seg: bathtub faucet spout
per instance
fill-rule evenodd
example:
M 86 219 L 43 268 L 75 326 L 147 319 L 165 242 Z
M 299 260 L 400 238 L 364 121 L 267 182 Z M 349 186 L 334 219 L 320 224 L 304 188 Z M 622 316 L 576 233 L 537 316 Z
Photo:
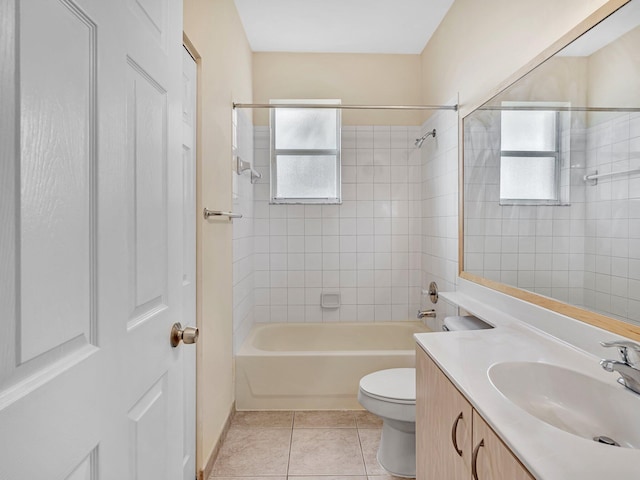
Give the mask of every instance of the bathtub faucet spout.
M 436 318 L 436 311 L 433 309 L 429 310 L 419 310 L 417 316 L 417 318 L 421 319 L 425 317 L 434 318 Z

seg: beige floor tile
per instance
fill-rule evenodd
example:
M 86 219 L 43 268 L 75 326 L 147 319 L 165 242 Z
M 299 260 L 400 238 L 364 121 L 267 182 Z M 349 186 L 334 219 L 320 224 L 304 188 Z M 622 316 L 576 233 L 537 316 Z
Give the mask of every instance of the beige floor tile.
M 379 464 L 377 460 L 377 452 L 380 440 L 381 433 L 381 429 L 360 429 L 358 432 L 363 454 L 367 475 L 386 475 L 388 474 Z
M 376 415 L 373 414 L 367 411 L 356 411 L 355 413 L 356 423 L 358 428 L 382 428 L 382 419 Z
M 374 430 L 368 429 L 366 430 L 360 430 L 359 433 L 366 467 L 368 475 L 368 480 L 411 480 L 404 477 L 398 477 L 390 474 L 383 469 L 379 464 L 377 460 L 377 451 L 379 444 L 381 430 Z
M 416 479 L 411 479 L 404 477 L 398 477 L 391 475 L 387 474 L 385 475 L 378 475 L 370 476 L 369 475 L 368 480 L 414 480 Z
M 244 477 L 246 476 L 225 477 L 215 476 L 212 474 L 209 478 L 209 480 L 287 480 L 287 476 L 260 476 Z M 367 477 L 362 477 L 365 478 Z
M 292 428 L 293 422 L 293 412 L 289 411 L 241 411 L 235 413 L 232 423 L 232 427 L 271 428 Z
M 294 428 L 356 428 L 355 416 L 353 411 L 296 411 L 294 419 Z
M 287 480 L 367 480 L 366 476 L 333 476 L 320 475 L 322 476 L 289 476 Z
M 289 467 L 289 475 L 295 476 L 308 475 L 365 475 L 365 469 L 362 454 L 356 429 L 316 429 L 293 429 Z
M 244 428 L 231 428 L 222 446 L 212 472 L 214 477 L 235 476 L 259 476 L 286 475 L 290 446 L 291 430 L 282 428 L 278 429 L 258 428 L 254 429 Z

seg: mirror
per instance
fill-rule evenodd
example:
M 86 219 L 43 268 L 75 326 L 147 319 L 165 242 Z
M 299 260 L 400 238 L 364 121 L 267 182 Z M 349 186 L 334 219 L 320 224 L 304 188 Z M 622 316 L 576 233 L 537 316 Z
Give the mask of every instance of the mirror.
M 609 330 L 640 339 L 640 0 L 632 0 L 478 108 L 463 118 L 463 176 L 461 277 L 471 280 Z

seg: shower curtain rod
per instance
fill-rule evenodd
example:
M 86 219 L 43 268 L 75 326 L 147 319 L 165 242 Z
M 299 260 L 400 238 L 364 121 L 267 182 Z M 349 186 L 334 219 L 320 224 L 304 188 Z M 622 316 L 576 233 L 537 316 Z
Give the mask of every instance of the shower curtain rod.
M 291 103 L 285 104 L 259 104 L 237 103 L 233 102 L 233 108 L 250 108 L 254 109 L 275 108 L 313 108 L 336 109 L 354 109 L 377 110 L 449 110 L 458 111 L 458 105 L 356 105 L 334 104 L 303 104 L 305 103 L 295 104 Z
M 640 112 L 640 107 L 582 107 L 560 106 L 494 106 L 488 105 L 479 107 L 478 110 L 501 111 L 554 111 L 579 112 L 628 113 L 635 113 Z

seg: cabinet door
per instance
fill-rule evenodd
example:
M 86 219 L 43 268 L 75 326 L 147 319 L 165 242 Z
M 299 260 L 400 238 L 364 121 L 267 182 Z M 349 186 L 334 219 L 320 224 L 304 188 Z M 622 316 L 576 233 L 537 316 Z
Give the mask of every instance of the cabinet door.
M 493 431 L 474 409 L 473 414 L 473 449 L 472 469 L 475 476 L 472 480 L 535 480 Z
M 417 366 L 416 417 L 416 447 L 417 479 L 422 480 L 469 480 L 470 476 L 472 407 L 424 351 L 417 346 L 416 362 Z

